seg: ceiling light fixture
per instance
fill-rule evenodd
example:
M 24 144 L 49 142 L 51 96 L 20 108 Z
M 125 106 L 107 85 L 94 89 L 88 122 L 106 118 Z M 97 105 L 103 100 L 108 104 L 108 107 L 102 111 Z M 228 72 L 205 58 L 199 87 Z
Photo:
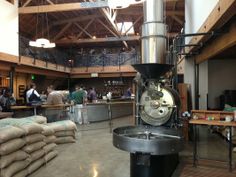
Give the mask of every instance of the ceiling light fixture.
M 48 14 L 46 13 L 44 14 L 42 14 L 41 23 L 42 26 L 41 27 L 42 32 L 41 35 L 42 37 L 37 39 L 34 41 L 29 41 L 29 45 L 33 47 L 51 48 L 53 48 L 57 45 L 55 43 L 51 43 L 49 39 L 49 31 L 48 18 Z M 37 13 L 36 31 L 36 37 L 38 36 L 39 20 L 39 13 Z M 43 27 L 44 27 L 46 26 L 47 40 L 44 36 Z M 38 4 L 38 10 L 39 8 L 39 2 Z M 42 3 L 43 5 L 43 0 Z

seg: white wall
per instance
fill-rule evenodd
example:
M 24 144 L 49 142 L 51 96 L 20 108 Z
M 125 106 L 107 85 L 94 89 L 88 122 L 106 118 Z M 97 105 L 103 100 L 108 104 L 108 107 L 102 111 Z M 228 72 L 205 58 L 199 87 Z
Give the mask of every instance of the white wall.
M 200 94 L 199 101 L 199 109 L 207 109 L 207 102 L 208 86 L 208 61 L 205 62 L 200 64 L 199 65 L 199 96 Z
M 14 55 L 19 56 L 19 51 L 18 38 L 19 40 L 18 33 L 18 7 L 17 9 L 18 0 L 15 0 L 15 1 L 14 5 L 4 0 L 0 0 L 0 52 L 2 52 Z
M 196 33 L 207 18 L 218 2 L 220 0 L 185 0 L 185 22 L 186 20 L 185 27 L 185 33 Z M 190 39 L 191 38 L 186 38 L 187 41 L 185 42 L 188 43 Z
M 203 24 L 207 18 L 208 16 L 214 8 L 219 0 L 185 0 L 185 33 L 196 33 Z M 200 93 L 199 105 L 201 109 L 206 109 L 206 95 L 208 91 L 208 84 L 207 77 L 208 70 L 207 63 L 199 65 L 199 95 Z M 184 69 L 184 82 L 190 84 L 191 86 L 192 99 L 193 105 L 193 109 L 194 107 L 194 91 L 195 93 L 194 86 L 194 65 L 193 58 L 189 58 L 184 61 L 186 61 Z M 185 39 L 186 44 L 187 43 L 192 39 L 189 37 Z
M 209 87 L 209 107 L 212 108 L 218 108 L 219 106 L 219 97 L 223 92 L 225 90 L 236 90 L 236 79 L 235 81 L 236 74 L 236 70 L 235 68 L 236 64 L 236 60 L 228 59 L 223 59 L 219 60 L 215 60 L 209 61 L 209 83 L 208 81 Z
M 194 73 L 195 75 L 194 70 L 194 59 L 192 58 L 187 58 L 186 60 L 185 58 L 184 73 L 184 83 L 189 84 L 190 84 L 191 95 L 192 105 L 194 110 L 195 103 L 194 96 L 195 91 L 194 86 L 195 86 L 194 79 Z

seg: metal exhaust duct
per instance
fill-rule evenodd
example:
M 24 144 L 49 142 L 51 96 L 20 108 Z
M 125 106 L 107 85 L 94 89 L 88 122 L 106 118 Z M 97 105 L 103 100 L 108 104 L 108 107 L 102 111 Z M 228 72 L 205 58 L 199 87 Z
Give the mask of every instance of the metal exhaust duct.
M 141 46 L 142 59 L 141 64 L 136 64 L 132 66 L 143 76 L 148 79 L 158 79 L 168 71 L 172 68 L 172 65 L 166 64 L 166 25 L 164 22 L 164 0 L 146 0 L 144 3 L 143 9 L 144 13 L 144 22 L 142 26 Z
M 143 7 L 144 9 L 144 23 L 142 27 L 142 35 L 141 39 L 142 45 L 142 64 L 148 64 L 152 63 L 161 64 L 165 64 L 166 42 L 166 26 L 164 22 L 164 1 L 162 0 L 146 0 Z

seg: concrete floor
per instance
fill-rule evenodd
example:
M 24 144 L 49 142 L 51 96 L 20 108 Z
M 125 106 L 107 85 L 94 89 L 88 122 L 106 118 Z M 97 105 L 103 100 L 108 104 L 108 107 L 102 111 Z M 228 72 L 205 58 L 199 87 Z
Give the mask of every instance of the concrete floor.
M 67 144 L 58 146 L 59 155 L 54 159 L 46 165 L 41 168 L 34 173 L 29 176 L 32 177 L 129 177 L 129 153 L 116 149 L 112 144 L 112 135 L 110 132 L 109 122 L 100 122 L 86 125 L 82 125 L 78 126 L 78 139 L 76 143 L 72 144 Z M 199 157 L 203 158 L 207 158 L 226 161 L 227 160 L 228 154 L 227 143 L 223 140 L 217 135 L 209 133 L 204 135 L 202 132 L 209 130 L 206 128 L 200 129 Z M 126 117 L 113 120 L 112 124 L 112 128 L 128 125 L 131 125 L 132 123 L 131 117 Z M 181 157 L 192 159 L 192 143 L 186 143 L 184 151 L 180 153 Z M 234 153 L 234 159 L 236 162 L 236 153 Z

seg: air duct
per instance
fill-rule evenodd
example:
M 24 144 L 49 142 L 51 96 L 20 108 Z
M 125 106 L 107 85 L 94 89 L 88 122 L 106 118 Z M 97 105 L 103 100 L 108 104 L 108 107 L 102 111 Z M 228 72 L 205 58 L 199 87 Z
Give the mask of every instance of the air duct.
M 132 66 L 145 78 L 148 79 L 158 79 L 171 69 L 172 65 L 166 64 L 166 25 L 164 22 L 164 0 L 146 0 L 144 3 L 143 9 L 144 13 L 144 22 L 142 26 L 142 35 L 141 39 L 142 51 L 142 59 L 141 64 L 136 64 Z
M 142 44 L 142 64 L 151 63 L 165 64 L 166 42 L 166 26 L 164 23 L 164 4 L 163 0 L 146 0 L 143 7 L 144 9 L 144 23 L 142 27 L 142 40 L 141 38 Z

